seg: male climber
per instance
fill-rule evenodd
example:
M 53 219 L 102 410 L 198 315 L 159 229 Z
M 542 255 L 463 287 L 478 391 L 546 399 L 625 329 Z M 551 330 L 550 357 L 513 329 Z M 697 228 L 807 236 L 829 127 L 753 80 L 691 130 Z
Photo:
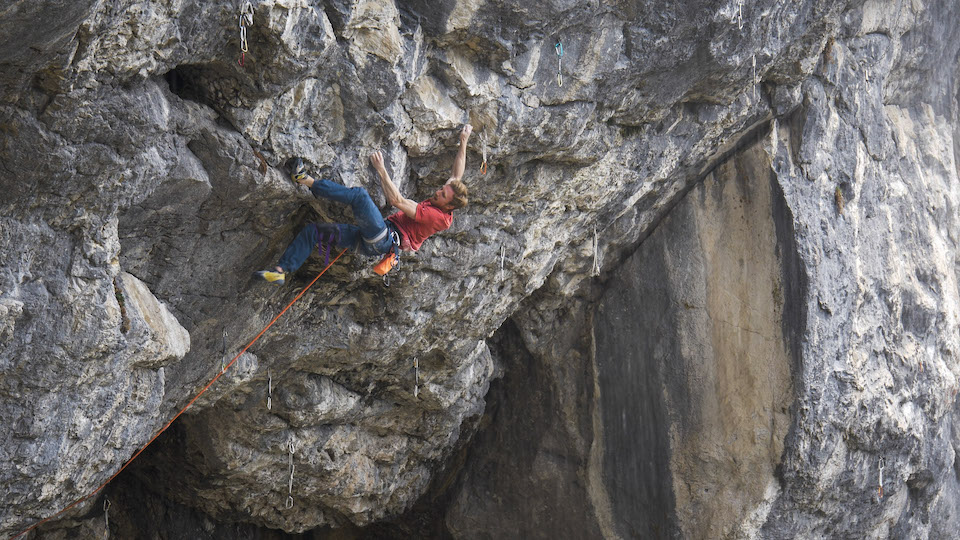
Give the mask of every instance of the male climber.
M 468 123 L 460 132 L 458 150 L 449 180 L 430 198 L 419 203 L 403 197 L 387 172 L 381 151 L 374 152 L 369 159 L 379 176 L 382 189 L 388 203 L 399 210 L 385 220 L 365 189 L 358 187 L 349 188 L 325 179 L 317 180 L 305 173 L 302 163 L 297 159 L 291 167 L 291 175 L 295 181 L 308 187 L 314 195 L 351 205 L 356 225 L 344 224 L 333 224 L 332 244 L 340 248 L 350 248 L 362 254 L 372 256 L 391 253 L 398 249 L 415 252 L 428 237 L 437 232 L 445 230 L 452 224 L 452 211 L 467 206 L 468 189 L 461 180 L 465 169 L 467 144 L 472 128 Z M 299 268 L 319 243 L 320 229 L 329 230 L 330 225 L 307 224 L 289 245 L 273 271 L 259 271 L 254 274 L 264 281 L 279 285 L 284 283 L 286 273 L 293 273 Z

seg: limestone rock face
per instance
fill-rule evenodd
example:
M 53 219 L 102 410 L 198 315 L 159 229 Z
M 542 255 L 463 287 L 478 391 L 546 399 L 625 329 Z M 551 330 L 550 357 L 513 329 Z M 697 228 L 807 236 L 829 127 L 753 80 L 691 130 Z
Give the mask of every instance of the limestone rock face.
M 234 522 L 295 533 L 322 527 L 354 528 L 383 523 L 416 537 L 438 528 L 455 537 L 945 537 L 960 526 L 956 388 L 960 387 L 958 168 L 960 8 L 953 0 L 793 0 L 664 2 L 259 0 L 242 55 L 237 2 L 164 2 L 14 2 L 0 10 L 0 429 L 0 533 L 12 536 L 46 518 L 43 535 L 101 534 L 98 497 L 57 514 L 107 481 L 189 402 L 194 404 L 131 468 L 128 480 L 103 492 L 153 497 L 148 507 L 178 509 L 184 521 L 163 530 L 204 539 Z M 291 156 L 302 156 L 312 172 L 383 197 L 367 157 L 380 148 L 402 193 L 420 201 L 448 178 L 462 123 L 474 125 L 468 156 L 469 207 L 456 212 L 453 228 L 430 239 L 386 289 L 361 255 L 345 254 L 251 349 L 239 353 L 325 266 L 316 256 L 281 288 L 254 282 L 250 272 L 271 267 L 301 226 L 311 221 L 350 221 L 351 213 L 290 183 L 278 166 Z M 125 505 L 113 522 L 126 533 L 154 522 Z M 434 501 L 435 523 L 423 529 L 419 501 Z
M 830 39 L 813 74 L 788 99 L 799 106 L 746 137 L 643 238 L 639 248 L 603 280 L 569 292 L 569 273 L 557 271 L 542 289 L 523 302 L 497 348 L 506 364 L 504 382 L 491 391 L 488 430 L 478 434 L 445 521 L 456 536 L 589 537 L 952 537 L 959 520 L 956 419 L 958 262 L 958 168 L 956 158 L 957 82 L 939 80 L 937 58 L 957 59 L 955 49 L 875 32 L 903 27 L 905 15 L 870 2 L 844 15 L 844 26 Z M 911 11 L 914 27 L 935 36 L 945 29 L 939 16 Z M 930 78 L 922 90 L 902 74 L 927 62 Z M 638 218 L 628 213 L 606 230 L 631 230 Z M 530 380 L 540 392 L 524 392 Z

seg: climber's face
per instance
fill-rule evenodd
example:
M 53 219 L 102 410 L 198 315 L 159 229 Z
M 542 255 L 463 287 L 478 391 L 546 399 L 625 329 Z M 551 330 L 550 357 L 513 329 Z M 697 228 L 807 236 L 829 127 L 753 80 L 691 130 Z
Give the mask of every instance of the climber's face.
M 450 204 L 454 197 L 454 192 L 452 187 L 446 184 L 435 192 L 434 196 L 428 200 L 435 206 L 443 210 L 448 210 Z

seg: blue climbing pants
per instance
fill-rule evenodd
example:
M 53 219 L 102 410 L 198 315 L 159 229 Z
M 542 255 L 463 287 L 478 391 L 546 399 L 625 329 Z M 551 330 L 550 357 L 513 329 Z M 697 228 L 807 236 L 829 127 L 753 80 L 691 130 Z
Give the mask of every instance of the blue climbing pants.
M 391 234 L 384 234 L 382 239 L 375 243 L 369 243 L 364 239 L 374 239 L 387 228 L 387 224 L 366 190 L 358 187 L 349 188 L 325 179 L 314 181 L 311 191 L 318 198 L 324 198 L 351 205 L 356 225 L 342 224 L 333 225 L 340 234 L 334 235 L 334 247 L 353 249 L 364 255 L 375 256 L 389 252 L 392 246 Z M 278 264 L 285 272 L 294 273 L 306 260 L 318 244 L 319 236 L 318 227 L 312 223 L 306 225 L 298 234 L 285 251 Z

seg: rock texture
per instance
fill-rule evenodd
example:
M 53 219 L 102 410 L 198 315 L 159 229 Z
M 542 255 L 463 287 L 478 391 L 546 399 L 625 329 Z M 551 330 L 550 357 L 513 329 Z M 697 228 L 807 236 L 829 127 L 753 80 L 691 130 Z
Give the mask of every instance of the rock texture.
M 520 339 L 506 355 L 524 358 L 540 393 L 524 393 L 522 381 L 512 391 L 492 395 L 491 428 L 478 436 L 445 522 L 459 537 L 594 537 L 703 537 L 952 537 L 958 520 L 956 409 L 957 232 L 956 79 L 939 78 L 956 67 L 956 51 L 900 35 L 906 24 L 926 35 L 939 36 L 958 14 L 891 10 L 869 3 L 846 14 L 836 36 L 830 39 L 811 77 L 799 86 L 799 106 L 746 139 L 661 221 L 635 252 L 605 280 L 579 289 L 571 301 L 564 280 L 553 279 L 514 315 Z M 538 429 L 501 411 L 530 410 Z M 907 83 L 904 69 L 924 71 L 926 84 Z M 629 213 L 610 229 L 634 226 Z M 586 518 L 566 510 L 588 508 Z
M 422 199 L 446 179 L 462 122 L 475 126 L 468 162 L 471 205 L 405 265 L 393 287 L 384 289 L 361 256 L 340 261 L 143 456 L 135 471 L 185 519 L 176 533 L 204 537 L 235 523 L 299 533 L 324 526 L 350 530 L 400 516 L 419 499 L 447 495 L 443 533 L 458 537 L 664 537 L 949 536 L 960 524 L 956 425 L 958 378 L 958 53 L 960 9 L 953 0 L 790 0 L 661 2 L 268 0 L 257 2 L 242 66 L 236 2 L 11 2 L 0 14 L 0 409 L 5 429 L 0 432 L 0 533 L 14 535 L 94 490 L 115 473 L 323 268 L 314 259 L 280 290 L 250 281 L 250 272 L 271 266 L 303 222 L 350 220 L 350 214 L 297 188 L 277 168 L 288 156 L 302 155 L 313 171 L 381 195 L 366 158 L 380 147 L 403 193 Z M 75 526 L 99 534 L 94 497 L 43 529 L 52 538 Z M 485 154 L 491 171 L 476 171 Z

